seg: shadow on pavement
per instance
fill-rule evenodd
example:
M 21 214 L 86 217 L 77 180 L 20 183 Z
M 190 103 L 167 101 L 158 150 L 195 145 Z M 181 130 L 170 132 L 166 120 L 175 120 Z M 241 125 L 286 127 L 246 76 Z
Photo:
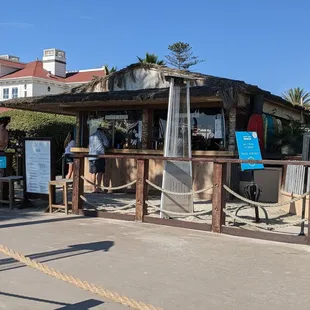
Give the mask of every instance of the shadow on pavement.
M 93 299 L 88 299 L 90 300 L 85 300 L 85 301 L 69 305 L 60 308 L 54 309 L 57 310 L 73 309 L 80 310 L 84 310 L 92 308 L 105 303 L 105 302 Z
M 57 222 L 73 220 L 81 219 L 82 218 L 78 216 L 72 217 L 66 216 L 68 217 L 54 218 L 53 218 L 38 220 L 23 222 L 12 223 L 2 224 L 0 225 L 0 229 L 3 228 L 9 228 L 13 227 L 26 226 L 40 224 Z M 27 218 L 26 216 L 22 217 L 23 216 L 19 217 L 20 216 L 15 217 L 12 215 L 8 216 L 4 217 L 6 218 L 2 218 L 2 220 L 19 219 Z M 34 215 L 32 213 L 31 217 L 32 219 Z M 83 217 L 83 219 L 88 219 L 85 217 Z M 1 213 L 0 215 L 0 221 L 1 219 Z
M 32 301 L 43 303 L 46 303 L 55 305 L 62 306 L 61 308 L 57 308 L 54 310 L 67 309 L 78 309 L 82 310 L 89 309 L 96 306 L 100 305 L 104 303 L 103 301 L 93 299 L 89 299 L 84 301 L 72 304 L 61 302 L 59 302 L 52 300 L 43 299 L 35 297 L 26 296 L 15 294 L 3 292 L 0 291 L 0 295 L 9 297 L 22 299 Z
M 42 263 L 48 262 L 80 255 L 83 255 L 99 251 L 108 252 L 110 248 L 114 246 L 114 241 L 101 241 L 99 242 L 87 243 L 67 246 L 68 248 L 32 254 L 27 256 L 28 258 L 36 260 Z M 5 259 L 0 259 L 0 272 L 25 267 L 24 265 L 11 258 Z

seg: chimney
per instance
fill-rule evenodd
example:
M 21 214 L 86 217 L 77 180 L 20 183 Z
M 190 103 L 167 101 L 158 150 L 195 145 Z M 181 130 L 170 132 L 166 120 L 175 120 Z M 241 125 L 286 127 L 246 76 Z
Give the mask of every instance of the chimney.
M 42 58 L 43 64 L 43 68 L 48 71 L 50 71 L 53 75 L 61 77 L 66 77 L 66 56 L 64 51 L 56 49 L 45 49 L 43 52 L 43 60 Z

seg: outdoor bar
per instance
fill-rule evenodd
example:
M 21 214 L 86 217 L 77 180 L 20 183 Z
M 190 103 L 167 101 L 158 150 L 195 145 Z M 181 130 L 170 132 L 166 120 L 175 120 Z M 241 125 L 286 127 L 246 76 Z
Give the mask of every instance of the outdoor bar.
M 212 158 L 231 159 L 237 157 L 235 131 L 256 130 L 260 119 L 265 125 L 264 131 L 259 134 L 264 138 L 263 159 L 284 159 L 293 154 L 287 145 L 282 146 L 279 152 L 275 152 L 271 138 L 283 130 L 292 120 L 309 123 L 309 113 L 302 108 L 290 105 L 283 99 L 259 88 L 244 82 L 173 69 L 151 64 L 135 64 L 104 77 L 95 77 L 91 83 L 73 89 L 68 93 L 50 96 L 14 99 L 4 103 L 6 107 L 27 110 L 76 116 L 76 146 L 70 150 L 75 154 L 88 155 L 88 137 L 100 126 L 104 127 L 110 142 L 106 155 L 122 155 L 122 158 L 108 158 L 104 178 L 104 186 L 115 187 L 132 182 L 137 178 L 137 164 L 134 156 L 150 156 L 148 171 L 148 179 L 156 185 L 162 187 L 163 160 L 156 160 L 156 156 L 161 157 L 164 149 L 169 95 L 169 76 L 191 81 L 190 94 L 190 127 L 192 158 Z M 285 191 L 287 169 L 278 166 L 266 165 L 264 171 L 255 171 L 253 179 L 264 187 L 261 201 L 276 202 L 291 198 Z M 193 161 L 193 191 L 211 186 L 213 182 L 213 163 L 201 163 Z M 243 187 L 250 182 L 249 175 L 240 171 L 239 165 L 227 164 L 225 183 L 234 190 L 242 193 Z M 83 175 L 87 181 L 90 177 L 88 170 L 88 160 L 85 156 Z M 199 193 L 199 197 L 208 200 L 212 198 L 212 191 Z M 89 191 L 90 185 L 84 181 L 85 191 Z M 134 185 L 125 191 L 134 190 Z M 265 182 L 271 179 L 275 182 Z

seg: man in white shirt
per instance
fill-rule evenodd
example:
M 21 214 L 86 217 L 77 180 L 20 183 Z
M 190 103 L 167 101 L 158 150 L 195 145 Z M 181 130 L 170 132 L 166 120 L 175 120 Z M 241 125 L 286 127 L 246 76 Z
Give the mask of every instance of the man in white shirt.
M 105 170 L 105 159 L 103 158 L 89 157 L 89 171 L 92 176 L 93 189 L 93 193 L 97 192 L 102 192 L 100 188 Z M 109 142 L 103 130 L 100 126 L 89 138 L 89 155 L 105 155 L 105 148 L 109 148 Z

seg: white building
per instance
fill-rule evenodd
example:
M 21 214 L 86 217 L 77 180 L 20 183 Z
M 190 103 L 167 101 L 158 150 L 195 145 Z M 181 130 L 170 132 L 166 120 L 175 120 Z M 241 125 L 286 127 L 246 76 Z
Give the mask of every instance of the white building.
M 91 81 L 96 76 L 100 77 L 105 75 L 105 68 L 82 70 L 71 72 L 67 71 L 66 64 L 66 55 L 64 51 L 56 49 L 47 49 L 43 51 L 43 59 L 27 63 L 20 62 L 19 57 L 8 55 L 0 55 L 0 101 L 21 97 L 27 97 L 61 93 L 67 91 L 71 88 Z

